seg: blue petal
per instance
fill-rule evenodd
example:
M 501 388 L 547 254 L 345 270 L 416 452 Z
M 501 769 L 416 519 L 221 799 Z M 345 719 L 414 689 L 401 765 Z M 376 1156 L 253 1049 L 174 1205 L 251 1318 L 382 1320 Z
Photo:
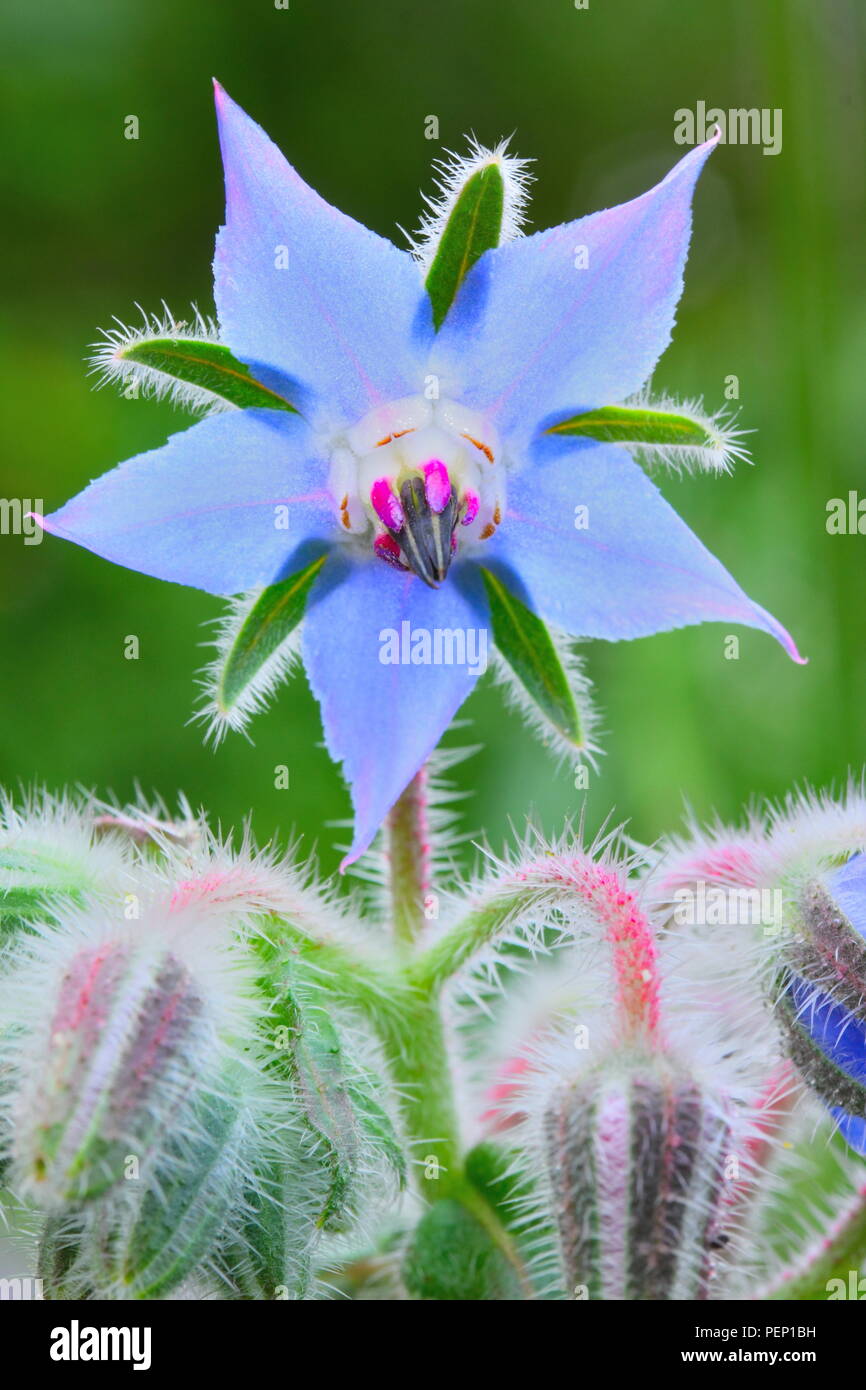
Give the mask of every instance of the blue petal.
M 170 439 L 164 447 L 134 457 L 101 477 L 43 522 L 45 529 L 80 545 L 113 562 L 155 577 L 221 594 L 231 594 L 275 581 L 296 552 L 333 537 L 336 530 L 333 503 L 325 487 L 326 465 L 315 460 L 311 433 L 300 417 L 270 410 L 246 410 L 214 415 Z
M 264 132 L 216 85 L 216 100 L 226 184 L 226 225 L 219 233 L 214 267 L 216 301 L 222 333 L 232 349 L 266 385 L 285 392 L 300 409 L 328 427 L 355 422 L 377 404 L 420 391 L 423 385 L 423 364 L 432 334 L 431 312 L 414 258 L 329 205 L 300 178 Z
M 828 876 L 828 885 L 831 895 L 844 915 L 861 936 L 866 937 L 866 854 L 855 854 L 845 864 Z
M 550 437 L 538 446 L 548 458 L 511 477 L 505 517 L 498 533 L 477 556 L 519 590 L 540 616 L 575 636 L 623 640 L 709 620 L 739 623 L 765 630 L 777 638 L 795 660 L 801 660 L 790 636 L 765 610 L 754 604 L 663 498 L 660 492 L 624 449 L 611 445 L 562 446 Z M 579 507 L 588 508 L 588 529 L 577 529 Z
M 825 993 L 806 981 L 794 979 L 789 987 L 789 994 L 796 1010 L 800 1023 L 823 1053 L 841 1070 L 858 1083 L 866 1085 L 866 1027 L 847 1010 Z
M 841 1070 L 860 1084 L 866 1085 L 866 1028 L 845 1009 L 838 1005 L 825 993 L 806 981 L 794 978 L 788 988 L 788 994 L 797 1012 L 801 1026 L 805 1028 L 822 1052 Z M 866 1119 L 850 1114 L 842 1108 L 830 1106 L 829 1110 L 846 1142 L 859 1152 L 866 1155 Z
M 715 140 L 692 150 L 656 187 L 633 201 L 488 251 L 470 271 L 437 339 L 431 367 L 442 378 L 442 392 L 488 413 L 505 436 L 512 435 L 520 446 L 540 422 L 547 424 L 579 411 L 619 402 L 642 387 L 671 337 L 691 229 L 691 201 L 695 182 Z
M 847 1143 L 860 1154 L 866 1156 L 866 1121 L 861 1117 L 850 1115 L 840 1107 L 830 1107 L 830 1113 L 836 1121 L 840 1132 Z
M 453 716 L 472 689 L 480 672 L 466 661 L 461 664 L 385 664 L 380 659 L 388 630 L 402 640 L 405 623 L 413 635 L 418 629 L 483 633 L 484 652 L 490 649 L 487 609 L 475 568 L 455 565 L 440 590 L 432 591 L 415 576 L 400 574 L 376 558 L 352 560 L 336 553 L 329 558 L 311 598 L 304 625 L 304 661 L 312 689 L 320 703 L 327 746 L 333 758 L 343 763 L 344 774 L 350 786 L 355 813 L 354 840 L 344 868 L 366 849 L 391 807 L 438 743 Z M 479 654 L 480 647 L 466 652 L 470 658 Z

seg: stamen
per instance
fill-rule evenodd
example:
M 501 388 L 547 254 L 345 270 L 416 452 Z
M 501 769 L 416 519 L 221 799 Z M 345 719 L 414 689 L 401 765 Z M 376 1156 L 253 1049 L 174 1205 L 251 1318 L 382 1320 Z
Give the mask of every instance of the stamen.
M 462 437 L 467 439 L 471 443 L 481 452 L 485 455 L 490 464 L 494 464 L 494 455 L 492 450 L 486 444 L 467 433 L 463 433 Z
M 415 395 L 379 405 L 334 440 L 329 485 L 341 526 L 393 566 L 415 574 L 432 589 L 443 583 L 457 554 L 480 539 L 490 538 L 505 515 L 503 482 L 498 480 L 505 466 L 498 437 L 486 416 L 447 398 L 432 403 Z M 467 530 L 457 531 L 458 522 Z
M 451 489 L 444 508 L 439 512 L 435 511 L 428 499 L 426 482 L 419 475 L 405 481 L 400 490 L 404 524 L 399 536 L 399 542 L 410 568 L 430 587 L 435 588 L 446 577 L 451 561 L 451 542 L 456 520 L 457 499 L 455 489 Z
M 414 426 L 406 429 L 400 430 L 389 434 L 383 438 L 377 441 L 374 447 L 381 447 L 414 431 Z
M 424 465 L 425 491 L 427 500 L 432 510 L 436 513 L 441 513 L 447 505 L 451 495 L 451 484 L 447 467 L 440 459 L 433 459 Z
M 375 537 L 373 549 L 376 556 L 403 571 L 408 571 L 409 567 L 403 562 L 399 545 L 388 533 L 380 533 Z
M 403 511 L 399 500 L 393 491 L 389 478 L 381 477 L 374 482 L 371 491 L 371 504 L 378 517 L 389 530 L 399 532 L 404 524 Z

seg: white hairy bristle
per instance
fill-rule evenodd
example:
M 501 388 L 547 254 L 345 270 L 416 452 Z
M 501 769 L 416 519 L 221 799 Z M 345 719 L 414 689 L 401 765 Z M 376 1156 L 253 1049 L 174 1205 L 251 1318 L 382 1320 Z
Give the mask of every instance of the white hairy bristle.
M 646 467 L 662 466 L 676 473 L 706 472 L 713 474 L 731 473 L 736 463 L 751 463 L 749 451 L 742 441 L 751 431 L 736 427 L 736 411 L 726 406 L 712 414 L 705 411 L 701 398 L 678 399 L 671 395 L 652 396 L 648 387 L 623 403 L 628 409 L 643 409 L 686 416 L 707 435 L 707 444 L 625 444 Z
M 434 162 L 436 192 L 432 195 L 423 195 L 426 207 L 415 235 L 407 234 L 411 251 L 425 274 L 435 257 L 441 236 L 462 190 L 473 175 L 489 164 L 497 164 L 501 171 L 504 187 L 503 217 L 500 243 L 514 239 L 522 234 L 529 194 L 529 184 L 533 177 L 528 168 L 531 161 L 508 153 L 508 139 L 500 141 L 492 149 L 484 146 L 471 135 L 468 154 L 462 156 L 447 150 L 443 159 Z
M 206 723 L 205 740 L 218 747 L 229 730 L 245 732 L 250 719 L 265 708 L 278 689 L 290 676 L 299 658 L 302 623 L 287 637 L 263 663 L 232 705 L 228 707 L 220 697 L 220 683 L 227 659 L 246 620 L 263 592 L 261 587 L 231 600 L 225 613 L 213 622 L 214 638 L 205 645 L 212 646 L 216 654 L 199 676 L 198 684 L 202 693 L 199 708 L 193 713 L 192 720 Z
M 218 326 L 213 318 L 203 315 L 194 304 L 187 319 L 177 319 L 163 300 L 161 312 L 150 314 L 136 303 L 142 318 L 141 325 L 128 326 L 114 315 L 115 327 L 103 330 L 101 338 L 91 345 L 89 373 L 98 377 L 96 390 L 110 383 L 132 398 L 166 399 L 175 405 L 195 412 L 214 413 L 236 408 L 222 397 L 200 386 L 181 381 L 156 369 L 128 359 L 123 355 L 131 348 L 147 341 L 172 337 L 183 337 L 217 344 L 220 340 Z
M 573 642 L 562 632 L 549 626 L 548 630 L 574 698 L 583 735 L 583 744 L 577 745 L 570 740 L 553 724 L 517 677 L 509 663 L 494 649 L 491 667 L 494 679 L 502 688 L 508 705 L 518 711 L 531 731 L 546 745 L 557 759 L 558 766 L 568 763 L 575 765 L 586 761 L 595 772 L 601 750 L 595 738 L 600 718 L 590 698 L 591 683 L 585 674 L 582 661 L 575 651 Z

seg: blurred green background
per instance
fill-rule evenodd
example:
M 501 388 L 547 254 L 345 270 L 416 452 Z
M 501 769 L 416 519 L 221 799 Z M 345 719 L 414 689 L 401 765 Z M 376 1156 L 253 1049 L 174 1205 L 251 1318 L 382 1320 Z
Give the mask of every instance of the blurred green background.
M 754 465 L 725 480 L 663 478 L 663 491 L 749 592 L 789 626 L 811 664 L 796 668 L 768 637 L 742 630 L 739 661 L 724 660 L 725 628 L 709 626 L 586 651 L 603 718 L 605 756 L 587 794 L 591 828 L 613 810 L 647 840 L 678 822 L 684 805 L 731 816 L 752 795 L 778 795 L 798 780 L 836 780 L 864 760 L 866 661 L 863 613 L 865 536 L 826 534 L 826 501 L 866 487 L 864 452 L 864 8 L 860 0 L 740 0 L 686 7 L 677 0 L 593 0 L 581 11 L 569 0 L 363 0 L 292 0 L 285 11 L 268 0 L 78 0 L 46 10 L 25 0 L 6 0 L 2 25 L 6 292 L 0 346 L 6 412 L 0 497 L 42 498 L 50 511 L 115 462 L 159 443 L 187 422 L 172 408 L 91 391 L 82 360 L 97 328 L 166 300 L 180 317 L 191 300 L 211 308 L 210 257 L 224 203 L 209 81 L 214 73 L 325 197 L 402 245 L 397 226 L 414 227 L 433 158 L 472 130 L 485 142 L 516 131 L 515 150 L 537 159 L 532 225 L 548 225 L 641 193 L 683 153 L 673 142 L 674 112 L 704 99 L 709 106 L 783 108 L 783 149 L 773 158 L 754 146 L 722 146 L 699 184 L 692 254 L 674 343 L 658 367 L 655 386 L 722 405 L 725 377 L 739 377 L 743 425 L 753 428 Z M 228 827 L 250 813 L 259 839 L 300 830 L 330 870 L 350 803 L 322 748 L 317 709 L 301 675 L 251 727 L 255 746 L 236 736 L 214 754 L 189 725 L 204 624 L 220 611 L 216 599 L 133 574 L 50 538 L 38 547 L 0 537 L 0 781 L 82 784 L 129 797 L 135 781 L 171 800 L 179 788 Z M 464 824 L 498 845 L 531 810 L 553 831 L 583 799 L 486 682 L 462 712 L 471 723 L 455 739 L 484 745 L 457 775 L 472 793 Z M 140 637 L 140 660 L 123 659 L 126 635 Z M 440 118 L 440 145 L 424 137 L 428 114 Z M 289 765 L 290 790 L 274 788 L 275 765 Z M 123 138 L 126 115 L 139 116 L 140 140 Z

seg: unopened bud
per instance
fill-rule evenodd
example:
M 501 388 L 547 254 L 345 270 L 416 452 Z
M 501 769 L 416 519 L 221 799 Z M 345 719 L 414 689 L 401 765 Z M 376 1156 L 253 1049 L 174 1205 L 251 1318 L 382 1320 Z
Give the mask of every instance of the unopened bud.
M 776 1013 L 785 1029 L 790 1055 L 803 1079 L 831 1109 L 848 1141 L 861 1150 L 866 1148 L 866 935 L 866 855 L 856 854 L 840 867 L 807 880 L 795 897 L 788 916 L 792 932 L 784 944 L 781 957 L 783 971 Z
M 615 1300 L 698 1300 L 707 1298 L 717 1251 L 724 1243 L 721 1220 L 724 1167 L 730 1132 L 722 1107 L 691 1078 L 678 1071 L 659 1055 L 630 1063 L 622 1054 L 616 1064 L 559 1084 L 550 1096 L 543 1120 L 543 1147 L 559 1234 L 566 1286 L 575 1298 Z
M 142 1166 L 202 1081 L 207 1031 L 202 1025 L 202 998 L 185 965 L 161 943 L 112 938 L 91 947 L 74 938 L 55 989 L 50 978 L 42 980 L 47 1023 L 29 1037 L 22 1037 L 14 1060 L 21 1082 L 14 1100 L 15 1128 L 12 1159 L 19 1179 L 44 1209 L 89 1200 L 123 1179 L 130 1156 Z

